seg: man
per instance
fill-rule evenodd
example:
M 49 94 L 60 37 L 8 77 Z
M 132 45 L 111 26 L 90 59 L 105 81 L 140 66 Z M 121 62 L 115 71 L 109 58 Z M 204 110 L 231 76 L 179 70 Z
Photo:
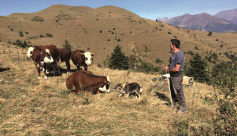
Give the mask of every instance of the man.
M 173 102 L 172 109 L 178 112 L 180 108 L 180 113 L 182 116 L 185 112 L 186 108 L 185 96 L 184 98 L 183 87 L 182 83 L 183 81 L 183 76 L 182 71 L 184 66 L 184 62 L 185 58 L 183 53 L 180 49 L 180 41 L 177 39 L 171 39 L 170 47 L 173 52 L 173 53 L 169 61 L 170 64 L 167 66 L 163 68 L 163 69 L 165 73 L 170 73 L 170 87 L 171 95 Z

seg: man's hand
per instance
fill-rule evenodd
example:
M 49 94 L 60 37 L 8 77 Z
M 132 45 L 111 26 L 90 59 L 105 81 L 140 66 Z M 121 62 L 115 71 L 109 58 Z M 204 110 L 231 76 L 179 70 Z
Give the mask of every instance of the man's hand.
M 169 67 L 167 66 L 163 68 L 163 71 L 166 73 L 168 73 Z

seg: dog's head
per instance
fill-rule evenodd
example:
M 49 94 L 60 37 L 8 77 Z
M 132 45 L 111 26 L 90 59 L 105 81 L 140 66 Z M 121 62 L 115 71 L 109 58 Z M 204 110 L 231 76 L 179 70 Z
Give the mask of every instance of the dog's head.
M 121 93 L 125 93 L 124 89 L 125 85 L 126 84 L 117 84 L 114 89 L 118 89 Z

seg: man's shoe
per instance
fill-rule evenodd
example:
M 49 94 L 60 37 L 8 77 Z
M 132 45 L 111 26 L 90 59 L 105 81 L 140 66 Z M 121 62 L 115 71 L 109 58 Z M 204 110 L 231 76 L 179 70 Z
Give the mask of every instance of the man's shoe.
M 180 110 L 179 113 L 181 115 L 185 115 L 185 111 Z
M 178 112 L 179 111 L 179 107 L 178 107 L 174 105 L 173 104 L 172 109 L 173 111 Z

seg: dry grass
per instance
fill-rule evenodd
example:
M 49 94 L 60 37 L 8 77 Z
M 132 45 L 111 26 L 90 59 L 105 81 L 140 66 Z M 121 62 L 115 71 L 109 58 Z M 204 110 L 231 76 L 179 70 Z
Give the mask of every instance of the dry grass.
M 216 105 L 214 101 L 208 100 L 204 100 L 206 96 L 213 98 L 213 88 L 207 85 L 196 83 L 194 87 L 184 87 L 184 91 L 187 103 L 187 113 L 183 116 L 171 112 L 170 105 L 170 95 L 168 89 L 167 84 L 162 85 L 159 81 L 153 82 L 152 79 L 162 75 L 139 73 L 131 71 L 122 71 L 98 68 L 95 64 L 89 67 L 90 71 L 97 75 L 101 75 L 105 74 L 109 75 L 112 81 L 111 86 L 111 93 L 94 95 L 85 93 L 81 93 L 77 96 L 66 89 L 65 81 L 69 75 L 65 73 L 61 76 L 53 77 L 49 77 L 47 81 L 43 78 L 37 80 L 37 72 L 32 60 L 25 59 L 26 50 L 4 43 L 0 43 L 0 67 L 10 67 L 10 70 L 0 72 L 0 118 L 0 135 L 180 135 L 184 134 L 194 135 L 202 131 L 211 126 L 210 122 L 215 116 Z M 145 88 L 140 100 L 133 97 L 125 98 L 127 97 L 118 98 L 119 92 L 113 89 L 116 83 L 137 82 Z M 62 68 L 67 68 L 63 62 Z M 72 63 L 72 69 L 76 68 Z M 19 51 L 19 61 L 17 53 Z M 8 53 L 10 50 L 10 56 Z

